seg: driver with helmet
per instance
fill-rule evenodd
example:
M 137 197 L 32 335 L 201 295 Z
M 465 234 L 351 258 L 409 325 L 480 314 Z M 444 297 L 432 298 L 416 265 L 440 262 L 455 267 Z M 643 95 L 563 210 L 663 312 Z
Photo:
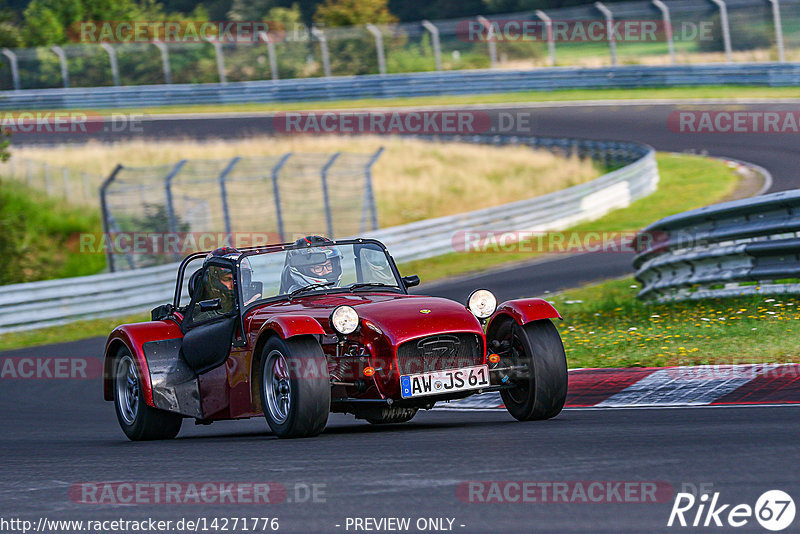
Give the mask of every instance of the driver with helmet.
M 220 247 L 209 253 L 204 260 L 205 273 L 199 281 L 197 302 L 213 299 L 220 299 L 220 309 L 210 311 L 200 311 L 200 306 L 196 305 L 193 316 L 195 322 L 231 312 L 235 307 L 234 282 L 232 268 L 208 264 L 212 258 L 224 258 L 237 260 L 241 252 L 232 247 Z M 241 264 L 240 270 L 244 280 L 244 288 L 249 290 L 252 271 L 246 258 Z M 261 293 L 253 295 L 245 295 L 246 301 L 245 306 L 261 297 Z
M 308 236 L 297 240 L 295 244 L 298 248 L 288 251 L 282 276 L 282 289 L 284 293 L 289 293 L 313 284 L 326 284 L 330 287 L 338 287 L 342 277 L 342 253 L 337 247 L 332 246 L 333 242 L 329 239 L 319 236 Z

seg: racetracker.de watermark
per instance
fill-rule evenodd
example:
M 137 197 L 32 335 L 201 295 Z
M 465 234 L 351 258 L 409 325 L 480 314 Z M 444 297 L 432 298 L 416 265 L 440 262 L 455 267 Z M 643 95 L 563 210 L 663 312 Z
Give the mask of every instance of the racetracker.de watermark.
M 321 112 L 289 112 L 276 114 L 273 119 L 274 132 L 281 134 L 325 134 L 329 133 L 350 134 L 478 134 L 492 131 L 492 119 L 487 112 L 473 110 L 421 110 L 417 111 L 333 111 Z
M 121 482 L 84 482 L 72 484 L 68 490 L 70 500 L 76 504 L 99 505 L 133 505 L 144 504 L 189 505 L 194 504 L 217 505 L 230 504 L 234 505 L 249 504 L 257 505 L 291 503 L 326 503 L 327 484 L 321 483 L 294 483 L 286 485 L 276 482 L 170 481 L 123 481 Z
M 768 134 L 800 134 L 800 111 L 770 110 L 675 110 L 668 115 L 667 122 L 668 129 L 675 133 L 743 134 L 747 133 Z
M 519 503 L 523 504 L 590 503 L 665 503 L 670 501 L 674 494 L 674 489 L 669 483 L 662 481 L 586 481 L 463 481 L 457 486 L 456 493 L 458 500 L 467 503 Z
M 151 21 L 138 20 L 134 21 L 79 21 L 68 26 L 67 35 L 71 41 L 79 43 L 150 43 L 154 42 L 171 43 L 203 43 L 207 42 L 224 44 L 235 43 L 242 44 L 263 42 L 265 38 L 272 42 L 280 42 L 286 38 L 287 30 L 282 23 L 275 21 Z
M 78 252 L 88 254 L 107 254 L 178 255 L 187 255 L 198 251 L 211 250 L 222 247 L 231 246 L 235 248 L 260 247 L 283 241 L 278 233 L 264 232 L 112 232 L 108 233 L 78 233 Z
M 0 129 L 12 134 L 20 133 L 43 134 L 84 134 L 104 132 L 111 133 L 129 132 L 134 133 L 141 133 L 143 129 L 142 122 L 147 116 L 143 114 L 130 114 L 116 113 L 105 115 L 75 111 L 35 111 L 31 112 L 0 112 Z
M 548 22 L 526 19 L 506 19 L 482 21 L 475 19 L 458 22 L 456 32 L 459 39 L 465 42 L 483 42 L 487 41 L 506 42 L 530 41 L 581 42 L 605 42 L 610 40 L 621 42 L 664 42 L 671 33 L 674 41 L 709 41 L 713 39 L 713 23 L 709 21 L 697 22 L 685 21 L 678 25 L 667 25 L 661 20 L 617 20 L 609 24 L 605 19 L 573 20 L 552 20 Z
M 589 252 L 629 253 L 651 248 L 667 241 L 667 235 L 662 232 L 617 231 L 611 232 L 598 231 L 582 232 L 569 231 L 565 232 L 505 231 L 464 230 L 454 233 L 451 241 L 453 250 L 457 252 L 470 253 L 562 253 L 571 254 Z
M 102 364 L 100 359 L 93 357 L 43 357 L 5 357 L 0 360 L 0 379 L 21 380 L 61 379 L 74 380 L 96 379 L 102 376 Z

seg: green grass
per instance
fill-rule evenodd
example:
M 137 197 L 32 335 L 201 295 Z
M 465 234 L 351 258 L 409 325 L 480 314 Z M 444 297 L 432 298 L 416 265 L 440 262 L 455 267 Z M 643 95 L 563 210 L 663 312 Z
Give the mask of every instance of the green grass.
M 97 337 L 107 337 L 116 326 L 123 324 L 136 323 L 150 320 L 149 312 L 125 317 L 94 319 L 70 323 L 58 326 L 42 328 L 41 329 L 0 334 L 0 351 L 74 341 Z
M 663 217 L 718 202 L 733 191 L 738 181 L 736 174 L 723 162 L 698 156 L 663 154 L 658 154 L 657 158 L 660 174 L 660 183 L 656 192 L 633 203 L 629 207 L 613 211 L 594 221 L 577 225 L 560 234 L 584 234 L 590 232 L 633 232 Z M 483 252 L 454 252 L 427 259 L 403 263 L 398 266 L 404 275 L 417 274 L 426 282 L 447 277 L 472 273 L 503 265 L 532 259 L 537 252 L 505 252 L 490 250 Z
M 104 255 L 80 253 L 78 245 L 80 232 L 102 232 L 99 212 L 75 207 L 60 201 L 43 197 L 42 193 L 15 182 L 5 180 L 0 183 L 0 254 L 5 259 L 0 274 L 0 284 L 7 284 L 95 274 L 105 267 Z
M 631 277 L 567 291 L 550 298 L 565 320 L 556 322 L 564 342 L 569 367 L 618 367 L 797 362 L 800 344 L 793 330 L 800 317 L 800 299 L 794 296 L 748 296 L 659 304 L 639 301 L 635 297 L 639 286 Z
M 452 95 L 379 99 L 334 100 L 284 103 L 251 103 L 247 104 L 164 106 L 158 107 L 91 110 L 97 113 L 106 115 L 125 113 L 157 114 L 186 113 L 260 112 L 337 109 L 354 109 L 384 107 L 488 104 L 585 100 L 681 99 L 782 98 L 800 98 L 800 87 L 785 87 L 775 88 L 755 86 L 702 86 L 696 87 L 618 89 L 578 89 L 549 91 L 528 91 L 471 95 Z

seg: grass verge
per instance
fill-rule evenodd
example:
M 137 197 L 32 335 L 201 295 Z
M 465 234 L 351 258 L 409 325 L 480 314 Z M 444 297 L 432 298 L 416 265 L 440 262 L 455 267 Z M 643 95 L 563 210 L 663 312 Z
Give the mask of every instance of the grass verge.
M 568 291 L 550 298 L 565 319 L 557 322 L 565 346 L 569 367 L 654 367 L 684 365 L 797 362 L 799 345 L 793 331 L 794 325 L 800 318 L 800 299 L 793 296 L 747 296 L 661 304 L 642 302 L 635 298 L 639 286 L 632 277 Z
M 381 98 L 346 100 L 332 100 L 280 103 L 214 104 L 133 108 L 85 110 L 104 115 L 125 113 L 160 114 L 259 112 L 337 109 L 449 105 L 498 104 L 532 102 L 551 102 L 581 100 L 606 100 L 673 99 L 794 98 L 800 98 L 800 88 L 795 87 L 727 86 L 702 86 L 696 87 L 601 89 L 578 89 L 547 91 L 529 91 L 466 95 L 451 95 L 397 98 Z
M 721 161 L 698 156 L 666 154 L 657 154 L 660 177 L 658 191 L 632 203 L 629 207 L 613 211 L 594 221 L 578 224 L 559 234 L 585 235 L 590 232 L 606 233 L 635 231 L 663 217 L 717 202 L 728 196 L 736 186 L 738 178 L 734 170 Z M 508 252 L 488 249 L 480 252 L 454 252 L 427 259 L 403 263 L 398 266 L 403 274 L 418 274 L 425 283 L 442 278 L 479 272 L 490 268 L 531 259 L 538 252 Z M 538 246 L 527 242 L 518 248 L 536 250 Z
M 0 351 L 75 341 L 96 337 L 107 337 L 114 328 L 121 324 L 136 323 L 150 320 L 149 312 L 125 317 L 93 319 L 29 331 L 23 331 L 0 334 Z

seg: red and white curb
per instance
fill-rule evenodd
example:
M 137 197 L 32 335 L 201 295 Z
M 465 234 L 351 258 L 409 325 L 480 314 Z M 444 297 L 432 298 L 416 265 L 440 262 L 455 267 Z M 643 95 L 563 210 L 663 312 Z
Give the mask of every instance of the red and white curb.
M 580 369 L 570 370 L 566 408 L 615 408 L 699 406 L 800 404 L 800 364 L 788 364 L 760 364 L 696 366 L 692 367 Z M 437 405 L 438 409 L 467 410 L 505 409 L 499 393 L 493 392 Z

